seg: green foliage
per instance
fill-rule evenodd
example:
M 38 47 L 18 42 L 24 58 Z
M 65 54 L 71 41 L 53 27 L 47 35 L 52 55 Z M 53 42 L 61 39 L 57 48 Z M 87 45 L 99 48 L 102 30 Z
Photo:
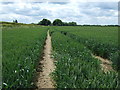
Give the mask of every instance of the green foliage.
M 3 75 L 2 79 L 3 84 L 3 88 L 13 88 L 11 87 L 20 88 L 32 88 L 33 86 L 33 78 L 35 74 L 36 70 L 36 66 L 38 65 L 39 59 L 41 55 L 43 50 L 43 46 L 46 38 L 47 28 L 48 27 L 17 27 L 13 28 L 4 28 L 5 30 L 4 29 L 2 33 L 3 35 L 3 40 L 2 46 L 3 44 L 2 51 L 3 49 L 2 60 L 2 65 L 3 65 L 2 69 Z
M 61 22 L 63 21 L 59 19 L 56 19 L 53 21 L 53 25 L 56 26 L 77 26 L 77 23 L 76 22 L 72 22 L 66 23 L 68 22 Z
M 78 24 L 75 22 L 69 22 L 68 25 L 71 26 L 76 26 Z
M 63 24 L 63 23 L 60 19 L 56 19 L 53 21 L 53 25 L 56 26 L 62 26 Z
M 118 46 L 118 32 L 117 27 L 112 27 L 105 26 L 107 27 L 95 26 L 77 26 L 75 27 L 71 26 L 67 27 L 63 27 L 53 26 L 54 27 L 49 27 L 50 32 L 51 37 L 52 35 L 53 56 L 57 61 L 55 62 L 56 68 L 54 73 L 53 73 L 57 88 L 116 88 L 120 87 L 120 81 L 118 75 L 119 72 L 113 72 L 113 71 L 106 73 L 104 73 L 101 69 L 99 60 L 96 59 L 92 57 L 91 53 L 110 59 L 113 63 L 113 67 L 115 67 L 118 71 L 119 65 L 119 58 L 120 52 Z M 19 27 L 15 27 L 13 28 L 13 23 L 8 23 L 4 22 L 7 24 L 10 24 L 12 27 L 4 27 L 2 32 L 3 36 L 2 44 L 3 56 L 2 55 L 3 60 L 2 62 L 3 66 L 2 70 L 3 74 L 3 88 L 9 88 L 13 87 L 18 88 L 32 88 L 33 86 L 33 78 L 36 72 L 36 67 L 38 64 L 39 58 L 41 55 L 42 50 L 43 52 L 43 47 L 45 40 L 48 28 L 48 27 L 41 27 L 33 25 L 34 26 L 28 25 L 27 25 Z M 22 25 L 18 23 L 14 24 L 19 26 Z
M 100 66 L 100 62 L 96 59 L 92 57 L 91 52 L 91 51 L 82 44 L 74 40 L 69 37 L 62 34 L 61 33 L 54 30 L 53 29 L 55 28 L 51 28 L 51 32 L 55 31 L 51 34 L 52 36 L 52 44 L 54 52 L 53 53 L 55 60 L 58 60 L 55 62 L 56 68 L 56 69 L 54 73 L 54 79 L 56 82 L 56 87 L 59 88 L 118 88 L 120 83 L 119 84 L 118 77 L 118 73 L 114 72 L 105 73 L 101 70 Z
M 76 22 L 72 22 L 66 23 L 68 22 L 63 22 L 63 26 L 77 26 L 77 23 Z
M 0 28 L 0 89 L 2 89 L 2 30 Z
M 39 25 L 45 25 L 46 26 L 51 25 L 51 21 L 47 19 L 44 19 L 37 24 Z
M 13 23 L 18 23 L 18 21 L 17 20 L 13 20 Z
M 113 27 L 103 26 L 105 27 L 97 26 L 80 26 L 74 27 L 70 26 L 72 27 L 56 27 L 57 31 L 59 31 L 63 34 L 68 36 L 74 40 L 76 40 L 78 42 L 83 44 L 92 51 L 93 54 L 100 56 L 104 58 L 106 58 L 112 61 L 114 65 L 117 65 L 114 67 L 119 67 L 119 64 L 116 63 L 119 63 L 118 55 L 119 56 L 118 54 L 115 54 L 120 52 L 119 49 L 120 47 L 118 45 L 118 29 L 117 27 Z
M 6 29 L 14 27 L 40 27 L 36 24 L 30 24 L 18 23 L 9 22 L 5 22 L 1 21 L 0 24 L 0 28 L 1 26 L 4 31 L 3 27 L 4 28 L 6 28 Z

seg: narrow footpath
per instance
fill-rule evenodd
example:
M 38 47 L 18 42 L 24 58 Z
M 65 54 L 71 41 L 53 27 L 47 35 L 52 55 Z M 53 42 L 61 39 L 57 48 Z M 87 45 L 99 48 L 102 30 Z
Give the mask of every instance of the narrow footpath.
M 48 29 L 47 36 L 46 43 L 44 47 L 44 55 L 43 53 L 44 57 L 43 55 L 43 60 L 40 61 L 41 67 L 42 69 L 40 73 L 39 74 L 38 78 L 37 82 L 38 80 L 37 85 L 38 89 L 43 88 L 56 88 L 54 86 L 54 82 L 51 76 L 51 74 L 54 70 L 55 69 L 54 62 L 54 61 L 51 57 L 51 53 L 52 47 L 51 42 L 51 38 L 49 34 L 49 30 Z

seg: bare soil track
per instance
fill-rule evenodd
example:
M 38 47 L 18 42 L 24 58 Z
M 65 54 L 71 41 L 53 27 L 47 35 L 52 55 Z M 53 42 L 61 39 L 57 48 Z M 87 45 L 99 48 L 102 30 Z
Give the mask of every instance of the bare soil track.
M 93 57 L 94 57 L 101 61 L 101 64 L 100 64 L 102 68 L 103 71 L 106 72 L 110 71 L 114 71 L 111 65 L 112 65 L 112 62 L 109 60 L 102 58 L 103 57 L 93 55 Z
M 38 78 L 37 82 L 38 80 L 37 84 L 36 84 L 38 89 L 45 88 L 56 88 L 54 86 L 54 82 L 50 74 L 54 71 L 55 68 L 53 59 L 51 57 L 51 49 L 52 47 L 51 42 L 51 38 L 49 34 L 49 29 L 47 33 L 46 45 L 44 47 L 44 53 L 43 60 L 40 61 L 41 66 L 42 70 L 41 69 L 38 77 Z

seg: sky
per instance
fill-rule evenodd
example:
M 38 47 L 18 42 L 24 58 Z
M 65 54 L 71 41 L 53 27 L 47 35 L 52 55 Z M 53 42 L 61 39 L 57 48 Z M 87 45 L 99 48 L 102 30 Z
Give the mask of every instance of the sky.
M 13 0 L 12 1 L 8 0 L 8 1 L 6 0 L 6 2 L 2 1 L 0 3 L 0 21 L 9 21 L 11 22 L 16 19 L 21 23 L 37 23 L 43 19 L 44 18 L 48 19 L 52 21 L 56 19 L 60 19 L 64 22 L 71 22 L 73 21 L 78 23 L 76 24 L 84 25 L 82 24 L 101 25 L 114 25 L 118 24 L 118 2 L 114 0 L 114 2 L 110 0 L 109 1 L 101 2 L 96 1 L 86 2 L 78 0 L 70 0 L 62 1 L 64 0 L 58 1 L 60 2 L 54 0 L 54 1 L 47 0 L 37 1 L 34 0 L 34 2 L 31 0 L 24 1 L 18 0 L 17 1 Z

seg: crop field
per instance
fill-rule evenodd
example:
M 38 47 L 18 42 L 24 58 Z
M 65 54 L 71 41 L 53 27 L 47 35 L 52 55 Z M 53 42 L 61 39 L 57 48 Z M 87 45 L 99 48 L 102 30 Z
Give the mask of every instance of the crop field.
M 55 77 L 56 85 L 56 87 L 61 88 L 106 88 L 116 88 L 120 87 L 120 83 L 119 80 L 118 75 L 119 69 L 119 61 L 118 53 L 120 53 L 118 45 L 118 38 L 117 33 L 118 35 L 118 31 L 117 27 L 91 27 L 86 26 L 82 27 L 52 27 L 51 29 L 52 41 L 54 54 L 53 55 L 56 60 L 57 60 L 56 65 L 56 69 L 54 73 Z M 113 66 L 116 71 L 118 71 L 118 72 L 112 71 L 106 73 L 101 70 L 100 68 L 100 64 L 101 62 L 99 61 L 90 54 L 94 54 L 110 60 L 113 61 Z
M 62 32 L 60 33 L 63 34 L 71 38 L 71 40 L 74 40 L 85 45 L 87 48 L 91 50 L 93 54 L 100 56 L 104 58 L 106 58 L 112 61 L 113 63 L 113 68 L 114 66 L 117 70 L 119 68 L 118 61 L 119 63 L 118 58 L 120 51 L 119 52 L 120 47 L 118 45 L 118 27 L 102 27 L 98 26 L 100 27 L 91 26 L 93 27 L 89 26 L 85 26 L 81 27 L 54 27 L 56 31 Z
M 14 87 L 19 88 L 29 88 L 33 86 L 32 84 L 33 78 L 35 74 L 34 74 L 36 71 L 36 67 L 38 64 L 39 59 L 42 53 L 43 49 L 44 42 L 46 38 L 47 29 L 49 28 L 45 27 L 40 27 L 42 28 L 36 27 L 17 27 L 13 28 L 3 28 L 2 35 L 3 33 L 2 40 L 3 40 L 2 45 L 3 45 L 2 50 L 3 53 L 2 58 L 3 58 L 2 61 L 3 69 L 2 67 L 3 81 L 3 88 L 10 88 Z
M 3 88 L 33 88 L 34 86 L 34 80 L 36 73 L 36 69 L 41 59 L 40 58 L 43 54 L 45 41 L 47 37 L 47 32 L 49 29 L 49 33 L 51 37 L 48 41 L 52 43 L 52 49 L 51 54 L 52 52 L 51 58 L 53 58 L 55 66 L 55 68 L 54 72 L 52 72 L 53 77 L 52 77 L 55 82 L 55 88 L 120 88 L 119 72 L 119 55 L 120 53 L 118 43 L 118 29 L 117 27 L 107 26 L 33 26 L 27 26 L 23 25 L 25 26 L 13 27 L 4 27 L 2 31 L 3 36 L 2 37 L 2 71 L 2 76 L 3 81 L 2 82 Z M 104 59 L 106 59 L 112 62 L 112 65 L 111 65 L 113 69 L 106 72 L 105 72 L 101 66 L 102 62 L 93 56 L 98 56 Z

